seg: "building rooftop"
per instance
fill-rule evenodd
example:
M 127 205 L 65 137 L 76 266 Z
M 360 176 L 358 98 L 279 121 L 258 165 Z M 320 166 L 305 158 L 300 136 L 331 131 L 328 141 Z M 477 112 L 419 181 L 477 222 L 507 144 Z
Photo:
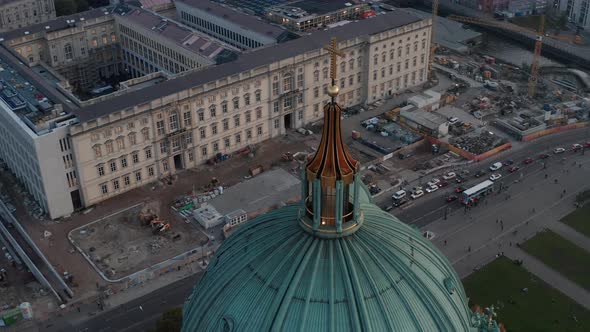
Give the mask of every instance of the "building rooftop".
M 20 118 L 23 123 L 37 135 L 41 135 L 62 124 L 75 119 L 71 114 L 63 111 L 62 105 L 56 106 L 55 100 L 48 96 L 35 84 L 30 83 L 30 78 L 22 75 L 16 70 L 14 65 L 7 61 L 5 56 L 0 59 L 0 98 L 16 116 Z M 31 75 L 41 75 L 31 70 Z M 6 50 L 0 48 L 0 50 L 6 52 Z
M 339 0 L 300 0 L 284 6 L 299 8 L 305 11 L 310 14 L 314 15 L 321 15 L 337 11 L 357 4 L 355 0 L 345 0 L 347 1 Z
M 134 9 L 133 11 L 121 16 L 125 20 L 130 21 L 160 35 L 170 41 L 185 49 L 208 58 L 213 59 L 227 48 L 220 43 L 195 32 L 191 29 L 171 20 L 165 18 L 143 9 Z
M 236 8 L 241 8 L 245 10 L 250 11 L 257 14 L 264 14 L 269 7 L 274 6 L 280 4 L 286 3 L 293 0 L 213 0 L 217 2 L 222 2 Z
M 245 181 L 224 190 L 223 194 L 216 197 L 209 201 L 209 204 L 215 206 L 216 210 L 222 215 L 230 214 L 240 208 L 250 215 L 266 211 L 277 205 L 296 198 L 300 195 L 300 180 L 284 170 L 279 168 L 264 172 L 247 181 Z
M 0 41 L 9 40 L 41 32 L 52 32 L 66 29 L 89 19 L 110 15 L 115 7 L 112 6 L 89 10 L 84 12 L 66 16 L 62 16 L 50 21 L 26 27 L 5 32 L 0 35 Z
M 177 2 L 181 2 L 191 7 L 199 9 L 206 12 L 210 15 L 222 18 L 240 26 L 246 30 L 251 30 L 257 33 L 277 39 L 281 34 L 286 33 L 284 29 L 266 22 L 259 18 L 237 10 L 227 6 L 210 1 L 196 0 L 180 0 Z
M 419 124 L 427 128 L 432 129 L 438 129 L 439 126 L 447 122 L 445 118 L 438 114 L 434 112 L 429 112 L 414 108 L 409 110 L 402 109 L 400 115 L 406 118 L 411 121 Z
M 450 49 L 461 52 L 465 52 L 469 50 L 467 43 L 479 38 L 481 38 L 481 33 L 471 30 L 463 28 L 463 23 L 453 21 L 439 16 L 436 22 L 436 29 L 435 42 L 438 44 Z M 430 18 L 433 14 L 412 8 L 404 8 L 400 9 L 423 19 Z
M 325 31 L 319 31 L 303 37 L 280 44 L 255 50 L 241 54 L 235 61 L 205 68 L 162 83 L 97 103 L 75 111 L 81 122 L 91 121 L 100 117 L 157 99 L 177 92 L 181 90 L 199 86 L 219 79 L 264 66 L 270 63 L 285 59 L 304 53 L 320 49 L 329 42 L 332 37 L 342 40 L 350 39 L 357 37 L 376 34 L 394 28 L 417 22 L 421 19 L 401 11 L 392 11 L 392 12 Z

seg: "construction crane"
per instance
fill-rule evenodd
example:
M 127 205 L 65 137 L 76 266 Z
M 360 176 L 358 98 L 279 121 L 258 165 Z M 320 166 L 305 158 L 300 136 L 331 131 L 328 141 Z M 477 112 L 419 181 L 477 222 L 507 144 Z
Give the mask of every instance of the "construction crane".
M 433 0 L 432 3 L 432 18 L 431 39 L 430 52 L 429 61 L 429 65 L 428 69 L 429 79 L 433 79 L 434 75 L 433 74 L 433 64 L 436 48 L 437 50 L 437 44 L 435 43 L 436 27 L 436 23 L 437 19 L 438 11 L 439 0 Z
M 567 36 L 549 35 L 545 36 L 544 32 L 545 24 L 545 16 L 541 14 L 539 27 L 537 31 L 530 29 L 499 21 L 481 18 L 469 17 L 452 15 L 446 18 L 456 21 L 464 23 L 491 27 L 521 33 L 532 33 L 536 35 L 535 40 L 534 52 L 528 84 L 528 94 L 530 97 L 534 97 L 536 92 L 536 86 L 538 78 L 539 65 L 539 61 L 541 54 L 543 39 L 544 37 L 563 40 L 570 40 L 576 43 L 581 43 L 581 38 L 578 30 L 576 36 Z

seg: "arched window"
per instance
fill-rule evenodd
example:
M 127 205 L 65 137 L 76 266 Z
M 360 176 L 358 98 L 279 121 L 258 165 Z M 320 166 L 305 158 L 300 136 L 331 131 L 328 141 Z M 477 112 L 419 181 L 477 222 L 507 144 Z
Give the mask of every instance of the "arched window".
M 73 57 L 73 50 L 71 44 L 67 43 L 64 47 L 65 58 L 68 60 L 71 60 Z

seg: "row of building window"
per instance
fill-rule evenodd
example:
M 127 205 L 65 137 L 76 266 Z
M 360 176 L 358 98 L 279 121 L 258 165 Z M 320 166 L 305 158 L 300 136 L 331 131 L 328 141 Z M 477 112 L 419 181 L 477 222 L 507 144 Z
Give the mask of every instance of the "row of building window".
M 325 80 L 330 78 L 330 71 L 328 67 L 324 67 L 322 70 L 322 78 Z M 320 71 L 316 69 L 313 73 L 313 78 L 314 82 L 319 82 L 320 80 Z M 348 59 L 348 66 L 349 70 L 354 70 L 355 68 L 355 61 L 354 59 L 350 59 L 349 61 Z M 341 61 L 340 66 L 339 74 L 345 73 L 346 71 L 346 62 L 342 62 Z M 356 61 L 358 69 L 362 69 L 362 56 L 359 56 Z
M 141 183 L 143 179 L 143 175 L 142 170 L 138 170 L 131 174 L 127 174 L 119 178 L 113 179 L 110 184 L 110 186 L 108 182 L 101 183 L 99 186 L 102 195 L 108 195 L 110 191 L 116 192 L 120 190 L 121 186 L 126 187 L 131 186 L 131 181 L 132 175 L 135 180 L 135 184 Z M 147 167 L 147 177 L 150 178 L 154 177 L 155 174 L 154 165 L 152 165 Z
M 118 163 L 116 158 L 108 162 L 108 167 L 111 173 L 117 172 L 119 163 L 122 170 L 128 167 L 128 163 L 127 156 L 123 156 L 118 158 Z M 105 164 L 100 164 L 96 166 L 98 176 L 101 177 L 106 174 L 105 169 Z M 138 164 L 140 161 L 139 153 L 140 152 L 136 151 L 131 154 L 131 160 L 133 164 Z M 152 152 L 151 147 L 149 147 L 145 149 L 144 148 L 145 158 L 147 160 L 152 158 Z
M 125 136 L 120 136 L 113 140 L 108 140 L 104 142 L 104 145 L 106 154 L 111 154 L 115 152 L 114 146 L 116 145 L 114 143 L 115 141 L 119 152 L 120 151 L 125 150 L 126 146 L 125 145 Z M 93 148 L 96 158 L 101 158 L 103 155 L 103 149 L 101 144 L 94 144 Z M 137 144 L 137 140 L 136 133 L 132 132 L 127 135 L 130 146 L 133 146 Z M 142 131 L 143 137 L 143 142 L 146 143 L 150 142 L 149 130 L 144 130 L 146 131 Z
M 259 42 L 233 31 L 220 26 L 209 21 L 195 16 L 181 10 L 181 18 L 190 25 L 205 33 L 218 37 L 226 37 L 221 39 L 229 44 L 242 49 L 247 48 L 254 48 L 262 46 L 263 44 Z
M 405 60 L 404 70 L 417 68 L 418 64 L 417 61 L 417 57 L 413 57 L 412 61 L 412 65 L 410 69 L 410 64 L 409 59 Z M 390 76 L 394 75 L 394 65 L 392 64 L 390 65 L 389 66 L 389 74 Z M 385 67 L 380 70 L 381 74 L 381 78 L 385 78 L 386 76 L 386 69 Z M 373 73 L 373 79 L 374 81 L 378 79 L 378 70 L 374 70 Z M 397 68 L 396 73 L 400 73 L 402 69 L 401 68 L 401 63 L 399 62 L 396 64 Z M 420 58 L 420 63 L 421 65 L 425 63 L 425 56 L 423 53 Z
M 157 64 L 161 67 L 165 66 L 169 59 L 174 60 L 169 63 L 176 62 L 188 68 L 198 68 L 201 64 L 194 60 L 170 48 L 159 43 L 154 39 L 146 36 L 124 25 L 119 25 L 120 30 L 123 35 L 122 42 L 123 46 L 140 55 L 145 59 L 149 59 L 150 62 Z

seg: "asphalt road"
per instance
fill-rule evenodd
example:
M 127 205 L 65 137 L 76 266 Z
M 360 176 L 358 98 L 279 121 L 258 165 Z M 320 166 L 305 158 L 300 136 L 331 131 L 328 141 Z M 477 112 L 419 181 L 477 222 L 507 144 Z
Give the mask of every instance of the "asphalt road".
M 186 278 L 179 280 L 175 282 L 139 298 L 100 314 L 80 324 L 76 325 L 68 324 L 67 321 L 59 326 L 57 324 L 40 330 L 55 332 L 59 331 L 76 332 L 145 332 L 155 327 L 156 321 L 160 318 L 162 313 L 166 311 L 183 305 L 185 300 L 191 292 L 193 287 L 201 279 L 202 271 Z
M 463 168 L 470 171 L 470 175 L 466 177 L 468 181 L 460 185 L 466 188 L 471 187 L 487 179 L 491 173 L 488 168 L 492 164 L 497 161 L 511 160 L 520 167 L 519 171 L 512 173 L 507 172 L 508 167 L 504 167 L 499 171 L 502 175 L 503 185 L 508 185 L 522 176 L 526 177 L 528 173 L 533 172 L 543 171 L 550 175 L 560 171 L 561 159 L 570 156 L 574 153 L 569 151 L 555 156 L 552 151 L 555 147 L 569 148 L 574 143 L 582 143 L 590 140 L 590 129 L 583 128 L 551 135 L 541 138 L 512 149 L 502 152 L 495 157 Z M 454 189 L 459 185 L 449 180 L 449 185 L 430 194 L 424 196 L 399 208 L 392 209 L 391 213 L 406 223 L 422 227 L 442 217 L 447 206 L 447 214 L 462 207 L 458 201 L 447 203 L 444 198 L 454 193 Z M 381 208 L 392 204 L 391 196 L 393 192 L 379 196 L 376 202 Z M 445 169 L 423 178 L 424 183 L 451 170 Z M 542 161 L 537 157 L 542 153 L 546 153 L 552 156 L 545 160 L 547 164 L 546 169 L 542 170 Z M 479 178 L 472 176 L 479 170 L 486 170 L 486 175 Z M 530 156 L 535 162 L 525 166 L 522 161 Z M 590 150 L 585 152 L 590 159 Z M 417 184 L 412 183 L 409 189 Z
M 127 332 L 138 331 L 149 331 L 164 311 L 183 305 L 184 301 L 191 291 L 193 286 L 201 277 L 203 273 L 199 273 L 171 284 L 121 306 L 115 308 L 92 318 L 83 323 L 76 325 L 68 324 L 54 325 L 49 327 L 45 326 L 44 331 L 108 332 L 113 331 Z M 510 175 L 504 167 L 500 172 L 503 176 L 504 185 L 509 186 L 511 182 L 519 178 L 521 173 L 525 176 L 533 172 L 546 172 L 551 176 L 561 172 L 562 158 L 568 158 L 573 152 L 568 152 L 558 155 L 553 155 L 552 148 L 559 146 L 568 147 L 572 144 L 590 141 L 590 129 L 579 129 L 548 136 L 506 151 L 491 159 L 465 167 L 471 173 L 465 186 L 470 187 L 486 179 L 490 173 L 487 169 L 493 162 L 511 159 L 522 169 Z M 417 200 L 405 209 L 395 209 L 391 212 L 403 221 L 420 227 L 428 224 L 442 217 L 444 212 L 444 208 L 448 207 L 453 210 L 462 208 L 458 202 L 446 203 L 444 199 L 447 195 L 454 191 L 455 183 Z M 376 203 L 383 207 L 391 204 L 390 193 L 379 196 Z M 547 167 L 545 171 L 537 156 L 542 153 L 547 153 L 551 155 L 547 160 Z M 486 177 L 474 178 L 472 174 L 481 169 L 486 169 Z M 522 161 L 529 157 L 535 158 L 534 164 L 523 165 Z M 450 170 L 449 169 L 433 174 L 425 178 L 424 182 Z M 590 150 L 586 152 L 590 159 Z

